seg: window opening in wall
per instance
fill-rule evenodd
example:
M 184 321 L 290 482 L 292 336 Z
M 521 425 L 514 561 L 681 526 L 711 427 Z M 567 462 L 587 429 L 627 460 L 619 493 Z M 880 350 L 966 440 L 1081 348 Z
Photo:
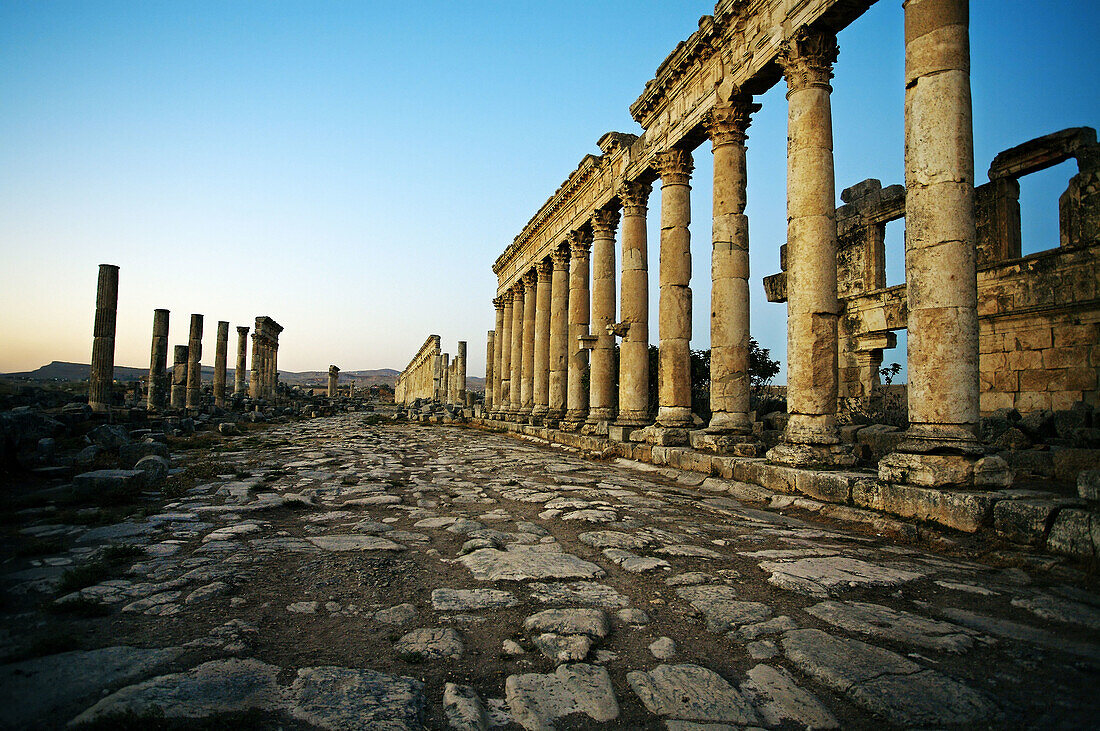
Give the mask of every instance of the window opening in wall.
M 1071 159 L 1049 168 L 1019 178 L 1020 196 L 1021 252 L 1025 255 L 1058 248 L 1060 243 L 1059 198 L 1065 192 L 1069 180 L 1078 173 L 1078 165 L 1076 160 Z
M 885 264 L 886 286 L 892 286 L 905 283 L 905 258 L 904 254 L 905 238 L 905 222 L 903 218 L 888 222 L 885 226 Z

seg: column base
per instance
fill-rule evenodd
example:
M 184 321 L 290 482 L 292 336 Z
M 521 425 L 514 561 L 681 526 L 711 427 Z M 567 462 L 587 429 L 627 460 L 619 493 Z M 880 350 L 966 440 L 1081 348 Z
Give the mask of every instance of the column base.
M 584 409 L 569 409 L 559 425 L 560 429 L 566 431 L 578 431 L 586 421 L 588 411 Z
M 913 454 L 928 454 L 937 453 L 979 455 L 983 453 L 982 447 L 971 427 L 964 425 L 913 424 L 906 430 L 904 440 L 897 446 L 897 451 Z
M 750 433 L 712 433 L 708 430 L 691 430 L 689 434 L 690 446 L 694 449 L 720 455 L 732 455 L 746 457 L 757 457 L 763 450 L 764 445 L 760 442 Z
M 585 435 L 603 436 L 608 437 L 611 421 L 606 419 L 594 419 L 590 416 L 589 418 L 581 428 L 581 433 Z
M 856 464 L 856 458 L 852 453 L 849 445 L 833 444 L 809 444 L 785 442 L 777 445 L 766 453 L 768 463 L 792 467 L 805 468 L 826 468 L 851 467 Z
M 528 421 L 529 425 L 536 426 L 542 426 L 550 410 L 545 406 L 535 406 L 531 412 Z
M 687 446 L 689 442 L 689 429 L 680 427 L 667 427 L 658 423 L 637 431 L 631 438 L 635 441 L 642 441 L 657 446 Z
M 642 410 L 621 410 L 617 418 L 614 423 L 616 426 L 631 427 L 645 427 L 653 422 L 649 415 L 648 411 Z
M 710 421 L 705 431 L 711 434 L 728 434 L 732 435 L 745 434 L 751 434 L 753 426 L 752 419 L 748 413 L 738 412 L 713 412 Z
M 659 408 L 656 420 L 657 425 L 668 428 L 691 429 L 695 425 L 690 407 L 665 407 L 663 406 Z

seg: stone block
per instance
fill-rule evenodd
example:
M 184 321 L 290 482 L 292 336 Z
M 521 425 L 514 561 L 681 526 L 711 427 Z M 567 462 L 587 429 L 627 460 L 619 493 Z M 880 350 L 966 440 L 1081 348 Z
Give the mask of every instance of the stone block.
M 1052 404 L 1050 394 L 1046 392 L 1021 392 L 1016 394 L 1013 406 L 1023 413 L 1031 412 L 1041 410 L 1050 410 Z
M 1057 509 L 1065 505 L 1065 501 L 1050 499 L 1022 499 L 1020 500 L 1000 500 L 993 506 L 993 517 L 995 530 L 1010 541 L 1035 546 L 1041 546 Z
M 878 460 L 891 453 L 904 438 L 904 432 L 900 430 L 896 426 L 880 424 L 873 424 L 857 431 L 855 438 L 857 444 L 865 446 L 870 451 L 873 460 Z
M 989 455 L 978 460 L 974 466 L 974 486 L 978 488 L 986 488 L 999 489 L 1011 486 L 1014 476 L 1014 472 L 1004 459 L 994 455 Z
M 631 436 L 633 432 L 637 430 L 637 427 L 613 425 L 608 427 L 608 440 L 616 442 L 627 442 L 631 441 Z
M 962 487 L 972 485 L 974 462 L 968 458 L 956 455 L 911 454 L 895 452 L 888 455 L 879 461 L 879 479 L 884 482 L 932 487 L 944 487 L 949 486 Z
M 980 395 L 980 409 L 982 413 L 1008 408 L 1012 408 L 1014 404 L 1014 394 L 1010 393 L 1003 393 L 992 391 L 983 391 Z
M 152 455 L 162 457 L 166 459 L 170 456 L 166 445 L 155 441 L 149 442 L 141 442 L 125 444 L 119 447 L 120 464 L 126 469 L 133 469 L 137 462 L 144 457 Z
M 1050 530 L 1046 545 L 1048 550 L 1084 559 L 1091 559 L 1095 557 L 1097 548 L 1093 531 L 1094 515 L 1089 510 L 1068 508 L 1059 511 Z
M 145 474 L 145 478 L 144 482 L 146 487 L 159 487 L 168 476 L 169 470 L 169 462 L 165 457 L 151 454 L 139 459 L 133 468 L 137 471 L 141 471 Z
M 1100 469 L 1082 470 L 1078 475 L 1077 480 L 1077 489 L 1079 497 L 1087 500 L 1100 501 Z
M 1042 328 L 1038 329 L 1017 331 L 1006 335 L 1006 339 L 1011 339 L 1014 350 L 1039 350 L 1051 348 L 1053 344 L 1052 337 L 1052 331 L 1048 328 Z
M 1018 473 L 1025 473 L 1040 477 L 1052 477 L 1054 469 L 1052 455 L 1050 451 L 1031 449 L 1028 450 L 998 452 L 998 456 L 1005 460 Z
M 903 517 L 929 521 L 964 532 L 976 532 L 990 521 L 993 506 L 999 496 L 994 493 L 938 489 L 913 485 L 888 483 L 882 481 L 860 480 L 853 484 L 853 502 L 856 506 L 886 512 Z
M 112 450 L 117 449 L 123 445 L 128 444 L 131 440 L 129 433 L 125 428 L 119 425 L 104 424 L 89 431 L 87 437 L 92 443 L 104 448 Z
M 809 471 L 797 470 L 795 476 L 795 490 L 799 493 L 824 502 L 842 504 L 848 504 L 850 500 L 852 483 L 856 476 L 835 472 Z
M 1100 468 L 1100 449 L 1091 449 L 1070 448 L 1058 450 L 1052 453 L 1055 479 L 1076 483 L 1079 473 L 1085 470 L 1092 470 Z
M 1053 348 L 1043 351 L 1043 367 L 1049 369 L 1071 368 L 1080 367 L 1086 363 L 1089 355 L 1088 348 L 1081 346 L 1073 346 L 1061 348 Z
M 73 481 L 74 487 L 81 492 L 92 492 L 112 490 L 123 490 L 132 489 L 138 491 L 144 486 L 145 472 L 140 470 L 97 470 L 76 475 Z

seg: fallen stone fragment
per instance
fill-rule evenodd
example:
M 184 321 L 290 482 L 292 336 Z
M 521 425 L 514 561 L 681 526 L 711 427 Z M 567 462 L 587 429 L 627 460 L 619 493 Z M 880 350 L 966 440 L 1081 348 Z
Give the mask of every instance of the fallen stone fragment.
M 446 683 L 443 696 L 444 712 L 449 728 L 459 731 L 486 731 L 489 727 L 489 722 L 485 707 L 475 690 L 469 686 Z
M 536 646 L 546 657 L 559 663 L 584 661 L 593 646 L 592 638 L 583 634 L 575 634 L 563 635 L 549 632 L 534 636 L 533 641 Z
M 224 594 L 229 590 L 229 586 L 224 582 L 216 581 L 200 587 L 191 592 L 185 599 L 185 604 L 192 604 L 203 601 Z
M 675 643 L 671 638 L 664 636 L 651 643 L 648 648 L 653 656 L 659 660 L 667 660 L 672 658 L 675 654 L 676 648 Z
M 790 630 L 797 629 L 798 626 L 789 616 L 783 615 L 761 622 L 741 626 L 737 631 L 737 637 L 742 639 L 753 640 L 763 636 L 782 633 Z
M 451 628 L 421 628 L 408 633 L 401 637 L 394 645 L 394 650 L 399 657 L 419 660 L 426 659 L 457 658 L 464 653 L 464 645 L 461 637 L 457 631 Z
M 372 617 L 375 621 L 392 625 L 400 625 L 405 624 L 413 619 L 417 616 L 417 611 L 414 605 L 410 603 L 403 603 L 393 607 L 375 612 Z
M 691 664 L 676 665 L 661 665 L 649 672 L 634 671 L 627 674 L 627 679 L 631 687 L 649 711 L 666 719 L 699 722 L 722 722 L 745 725 L 756 724 L 761 721 L 748 701 L 730 684 L 716 673 L 706 668 Z
M 554 720 L 581 712 L 595 722 L 608 722 L 618 717 L 619 709 L 607 670 L 601 667 L 579 663 L 559 666 L 553 674 L 530 674 L 509 676 L 505 681 L 506 699 L 514 720 L 529 731 L 554 731 Z
M 835 717 L 814 695 L 798 686 L 787 671 L 760 663 L 748 672 L 749 680 L 742 684 L 742 690 L 754 699 L 756 708 L 767 726 L 779 726 L 786 720 L 811 729 L 831 729 L 840 727 Z
M 508 591 L 489 589 L 460 589 L 440 588 L 432 591 L 432 608 L 437 611 L 471 611 L 485 609 L 514 607 L 519 603 L 515 595 Z
M 686 544 L 679 544 L 677 545 L 670 545 L 657 549 L 656 553 L 672 556 L 683 557 L 689 557 L 711 559 L 718 559 L 723 557 L 723 555 L 710 549 Z
M 315 601 L 302 601 L 298 602 L 295 602 L 287 606 L 287 611 L 292 613 L 305 614 L 315 614 L 319 607 L 319 602 Z
M 525 630 L 529 632 L 549 632 L 565 635 L 583 634 L 596 638 L 603 638 L 607 636 L 609 629 L 606 614 L 600 609 L 579 608 L 581 609 L 549 609 L 528 617 L 524 623 Z
M 618 619 L 622 624 L 637 626 L 643 626 L 648 624 L 650 620 L 647 614 L 642 610 L 634 608 L 625 608 L 615 613 Z
M 688 601 L 696 609 L 703 613 L 706 618 L 708 631 L 719 633 L 724 633 L 744 625 L 762 622 L 771 616 L 773 610 L 767 605 L 759 602 L 743 601 L 738 599 L 737 591 L 731 587 L 723 585 L 706 585 L 700 586 L 683 587 L 677 590 L 678 595 Z
M 1018 598 L 1011 600 L 1012 605 L 1029 611 L 1041 618 L 1064 623 L 1081 625 L 1092 630 L 1100 630 L 1100 608 L 1093 607 L 1083 603 L 1057 597 L 1047 594 L 1040 594 L 1032 597 Z
M 691 586 L 718 582 L 717 578 L 710 574 L 703 572 L 686 572 L 666 579 L 665 583 L 670 586 Z
M 206 662 L 185 672 L 155 677 L 139 684 L 126 687 L 104 698 L 72 720 L 72 724 L 77 725 L 90 722 L 102 716 L 120 714 L 130 714 L 141 716 L 158 711 L 168 718 L 202 718 L 224 713 L 275 709 L 281 705 L 282 697 L 276 678 L 280 668 L 252 659 L 233 659 Z
M 805 609 L 806 612 L 828 623 L 845 630 L 875 637 L 881 637 L 907 645 L 913 645 L 943 652 L 961 653 L 973 648 L 975 633 L 963 627 L 946 622 L 926 618 L 907 612 L 869 603 L 849 601 L 845 602 L 826 601 Z
M 322 666 L 299 669 L 296 679 L 287 691 L 286 707 L 292 716 L 318 727 L 335 731 L 412 731 L 421 729 L 424 704 L 423 683 L 412 678 L 387 675 L 367 669 Z
M 607 509 L 585 509 L 568 512 L 560 516 L 562 521 L 582 521 L 594 523 L 608 523 L 618 520 L 618 515 L 615 510 Z

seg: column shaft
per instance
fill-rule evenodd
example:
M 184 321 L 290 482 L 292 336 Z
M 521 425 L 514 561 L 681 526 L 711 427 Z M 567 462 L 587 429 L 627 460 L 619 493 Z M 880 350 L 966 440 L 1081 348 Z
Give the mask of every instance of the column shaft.
M 167 405 L 168 386 L 167 367 L 169 320 L 169 311 L 165 309 L 155 309 L 154 313 L 148 386 L 147 405 L 149 411 L 163 411 Z
M 647 204 L 651 189 L 650 183 L 629 182 L 620 189 L 619 197 L 623 205 L 621 271 L 621 323 L 625 330 L 620 346 L 619 401 L 617 424 L 625 426 L 642 426 L 649 423 L 649 331 L 648 252 L 646 221 Z
M 500 366 L 498 370 L 498 380 L 500 385 L 499 398 L 495 398 L 495 409 L 498 416 L 502 418 L 507 415 L 511 407 L 511 368 L 512 346 L 513 298 L 510 290 L 500 297 L 503 301 L 500 335 L 494 347 L 500 347 Z
M 175 345 L 173 353 L 173 365 L 171 382 L 170 404 L 172 408 L 183 408 L 186 403 L 187 366 L 188 362 L 188 345 Z
M 521 407 L 523 418 L 529 417 L 533 407 L 534 363 L 536 306 L 537 294 L 537 272 L 532 270 L 526 273 L 523 278 L 524 288 L 524 306 L 523 317 Z
M 549 411 L 550 347 L 550 314 L 552 303 L 551 289 L 552 285 L 553 266 L 549 258 L 539 262 L 537 269 L 538 275 L 536 294 L 536 309 L 534 339 L 534 360 L 533 367 L 534 377 L 532 418 L 543 418 Z
M 214 405 L 222 409 L 225 405 L 227 361 L 228 349 L 229 321 L 219 321 L 217 325 L 216 348 L 213 382 Z
M 263 356 L 262 351 L 263 345 L 257 328 L 253 333 L 251 337 L 252 341 L 252 348 L 251 369 L 249 383 L 249 396 L 254 399 L 258 399 L 262 398 L 262 370 Z
M 236 363 L 234 375 L 234 397 L 242 397 L 246 395 L 246 385 L 247 381 L 246 374 L 247 353 L 249 328 L 246 326 L 237 326 L 238 340 Z
M 556 421 L 564 417 L 567 404 L 568 366 L 569 271 L 569 252 L 565 246 L 560 246 L 551 253 L 552 266 L 550 329 L 549 342 L 548 419 Z
M 187 410 L 198 410 L 201 405 L 201 363 L 203 320 L 203 314 L 191 314 L 188 353 L 186 405 Z
M 524 288 L 522 282 L 517 282 L 513 289 L 513 295 L 511 345 L 511 399 L 509 409 L 510 417 L 518 417 L 522 407 L 521 396 L 522 390 L 523 339 L 524 335 Z
M 485 412 L 491 412 L 494 404 L 494 389 L 496 381 L 496 374 L 495 370 L 496 366 L 494 362 L 496 352 L 495 347 L 496 334 L 494 330 L 487 331 L 486 350 L 486 361 L 484 403 Z
M 588 412 L 588 396 L 584 381 L 588 366 L 588 350 L 584 348 L 581 338 L 589 334 L 590 296 L 589 287 L 589 257 L 592 238 L 588 231 L 574 231 L 570 237 L 569 319 L 569 331 L 567 347 L 568 357 L 567 411 L 565 419 L 569 424 L 576 424 L 585 420 Z
M 455 396 L 454 398 L 455 402 L 460 408 L 466 405 L 467 342 L 459 340 L 456 358 L 454 362 L 454 377 L 453 388 Z
M 88 402 L 94 412 L 109 412 L 112 399 L 115 338 L 117 314 L 118 284 L 119 267 L 103 263 L 99 268 L 97 291 L 96 311 L 93 332 L 93 341 L 89 382 Z
M 616 311 L 615 234 L 620 216 L 616 210 L 603 209 L 595 212 L 592 219 L 593 233 L 592 276 L 592 326 L 596 340 L 591 354 L 590 377 L 590 397 L 588 423 L 609 422 L 615 418 L 615 394 L 613 390 L 615 337 L 607 329 L 616 323 Z

